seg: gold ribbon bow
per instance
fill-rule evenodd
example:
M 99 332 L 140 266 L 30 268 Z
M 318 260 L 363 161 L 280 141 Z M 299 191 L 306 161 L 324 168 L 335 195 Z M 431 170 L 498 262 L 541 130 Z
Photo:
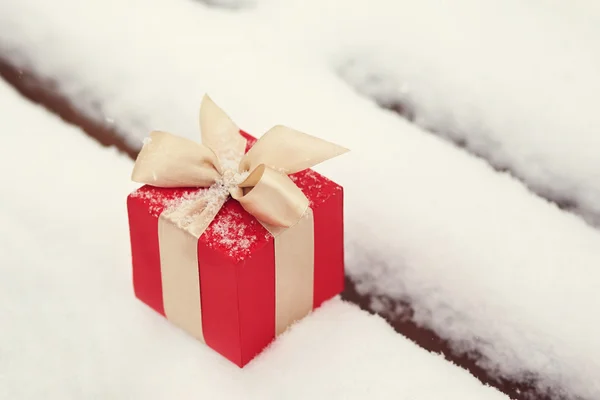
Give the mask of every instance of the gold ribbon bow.
M 340 146 L 280 125 L 273 127 L 262 136 L 245 155 L 246 142 L 235 123 L 205 94 L 200 107 L 200 123 L 202 144 L 164 132 L 153 131 L 138 156 L 132 174 L 133 181 L 159 187 L 209 187 L 207 191 L 191 205 L 172 211 L 170 219 L 197 237 L 203 233 L 230 196 L 241 203 L 242 207 L 260 221 L 270 231 L 290 227 L 300 220 L 308 208 L 309 200 L 287 175 L 304 170 L 349 151 Z
M 202 144 L 164 132 L 152 132 L 138 156 L 132 174 L 132 180 L 158 187 L 193 187 L 208 188 L 184 196 L 163 210 L 158 220 L 158 232 L 162 291 L 164 312 L 168 319 L 204 342 L 199 272 L 198 241 L 230 196 L 236 200 L 274 236 L 276 308 L 275 312 L 276 334 L 283 332 L 291 323 L 307 314 L 313 308 L 314 251 L 313 234 L 314 222 L 308 199 L 288 176 L 348 151 L 344 148 L 283 126 L 275 126 L 264 134 L 245 155 L 246 141 L 235 123 L 207 96 L 203 97 L 200 112 Z

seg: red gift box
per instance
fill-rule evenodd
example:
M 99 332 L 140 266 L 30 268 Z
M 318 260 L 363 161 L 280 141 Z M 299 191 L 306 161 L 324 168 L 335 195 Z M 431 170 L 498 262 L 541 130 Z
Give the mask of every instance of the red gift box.
M 282 272 L 276 269 L 276 238 L 236 201 L 230 198 L 220 210 L 215 218 L 193 246 L 197 248 L 197 269 L 192 276 L 199 293 L 192 289 L 188 297 L 200 311 L 201 337 L 191 332 L 213 349 L 242 368 L 298 317 L 283 315 L 286 304 L 308 296 L 313 309 L 343 291 L 344 277 L 343 225 L 343 192 L 342 187 L 309 169 L 289 176 L 309 200 L 313 216 L 313 242 L 314 249 L 312 287 L 308 289 L 294 283 L 297 278 L 293 269 Z M 129 195 L 127 201 L 131 241 L 134 291 L 138 298 L 163 316 L 168 317 L 165 308 L 164 266 L 161 272 L 161 248 L 159 244 L 159 217 L 167 207 L 182 198 L 188 197 L 206 188 L 161 188 L 145 185 Z M 279 250 L 288 260 L 294 260 L 296 248 L 289 246 Z M 240 132 L 247 141 L 246 151 L 257 141 L 250 135 Z M 168 290 L 184 290 L 177 287 Z

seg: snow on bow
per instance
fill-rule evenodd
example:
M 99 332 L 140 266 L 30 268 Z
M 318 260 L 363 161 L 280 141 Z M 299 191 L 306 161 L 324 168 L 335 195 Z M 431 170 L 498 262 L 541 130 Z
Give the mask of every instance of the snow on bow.
M 202 144 L 169 133 L 156 131 L 151 133 L 150 140 L 145 143 L 136 160 L 132 175 L 133 181 L 159 187 L 201 187 L 210 188 L 185 209 L 175 210 L 171 219 L 197 235 L 201 235 L 230 196 L 241 204 L 244 209 L 258 219 L 263 225 L 277 227 L 290 227 L 300 220 L 309 206 L 308 199 L 287 175 L 304 170 L 349 151 L 340 146 L 280 125 L 273 127 L 262 136 L 245 155 L 246 140 L 241 136 L 239 127 L 205 94 L 200 109 L 200 123 Z

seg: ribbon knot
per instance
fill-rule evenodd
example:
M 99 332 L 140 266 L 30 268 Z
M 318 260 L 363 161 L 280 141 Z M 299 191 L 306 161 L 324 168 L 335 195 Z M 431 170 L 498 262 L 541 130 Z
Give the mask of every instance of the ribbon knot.
M 238 195 L 239 191 L 239 185 L 246 179 L 250 172 L 241 173 L 231 169 L 226 169 L 220 177 L 215 184 L 221 187 L 233 196 Z
M 170 220 L 198 237 L 202 234 L 230 196 L 241 204 L 244 209 L 255 217 L 272 232 L 280 228 L 289 228 L 298 222 L 309 207 L 308 199 L 287 175 L 301 171 L 348 151 L 342 147 L 284 126 L 275 126 L 265 133 L 245 155 L 246 141 L 241 135 L 239 127 L 205 94 L 200 109 L 200 123 L 202 144 L 164 132 L 154 131 L 145 143 L 137 158 L 132 175 L 132 180 L 158 187 L 191 187 L 208 188 L 166 215 Z

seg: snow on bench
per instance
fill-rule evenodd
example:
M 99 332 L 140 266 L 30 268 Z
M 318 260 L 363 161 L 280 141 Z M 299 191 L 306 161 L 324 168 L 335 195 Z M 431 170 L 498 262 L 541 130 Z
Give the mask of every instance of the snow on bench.
M 510 170 L 536 192 L 584 216 L 591 223 L 600 227 L 600 113 L 596 112 L 600 88 L 600 9 L 597 2 L 551 2 L 508 0 L 495 5 L 469 0 L 455 2 L 374 0 L 357 7 L 339 7 L 339 0 L 313 0 L 315 5 L 299 0 L 297 8 L 286 2 L 283 20 L 309 27 L 315 43 L 322 43 L 335 23 L 333 43 L 352 44 L 332 49 L 329 57 L 334 58 L 344 78 L 359 90 L 384 104 L 400 103 L 409 109 L 418 124 L 466 146 L 471 151 L 486 158 L 498 168 Z M 287 26 L 289 31 L 298 33 L 297 25 Z M 310 12 L 318 6 L 320 12 Z
M 319 398 L 337 399 L 392 398 L 411 400 L 455 399 L 498 400 L 507 398 L 437 355 L 429 353 L 396 333 L 381 318 L 359 310 L 356 306 L 334 299 L 295 326 L 243 370 L 182 332 L 134 298 L 132 289 L 129 244 L 125 197 L 133 185 L 128 181 L 133 162 L 114 151 L 101 147 L 76 128 L 69 126 L 39 107 L 26 102 L 0 80 L 0 107 L 3 111 L 0 127 L 5 134 L 0 167 L 4 172 L 0 195 L 3 200 L 0 209 L 0 314 L 0 398 L 7 399 L 125 398 L 130 399 L 296 399 Z
M 411 304 L 415 320 L 455 344 L 460 351 L 478 351 L 487 370 L 505 378 L 540 377 L 539 389 L 591 398 L 600 397 L 600 340 L 600 314 L 589 311 L 600 308 L 600 269 L 600 234 L 574 216 L 528 192 L 523 185 L 510 176 L 495 172 L 484 162 L 382 110 L 354 93 L 308 49 L 288 48 L 269 27 L 268 13 L 251 12 L 233 13 L 209 9 L 195 2 L 155 0 L 140 3 L 105 1 L 96 6 L 67 0 L 59 4 L 31 0 L 5 1 L 0 8 L 0 48 L 12 52 L 12 59 L 58 81 L 61 90 L 84 112 L 116 127 L 137 147 L 151 129 L 161 129 L 198 139 L 197 106 L 206 91 L 246 130 L 257 136 L 276 123 L 283 123 L 336 142 L 353 149 L 347 157 L 317 168 L 345 186 L 346 204 L 348 272 L 364 292 L 388 297 Z
M 443 2 L 436 0 L 375 0 L 348 4 L 347 0 L 231 0 L 214 4 L 229 5 L 234 2 L 247 8 L 257 5 L 256 11 L 273 16 L 269 25 L 289 47 L 310 48 L 313 53 L 320 52 L 328 64 L 338 70 L 341 76 L 361 92 L 390 107 L 401 106 L 420 125 L 462 144 L 500 169 L 508 169 L 538 193 L 582 215 L 590 222 L 600 226 L 600 134 L 600 114 L 596 111 L 597 95 L 600 89 L 600 46 L 600 7 L 596 1 L 558 2 L 507 0 L 493 6 L 487 3 L 470 0 Z

